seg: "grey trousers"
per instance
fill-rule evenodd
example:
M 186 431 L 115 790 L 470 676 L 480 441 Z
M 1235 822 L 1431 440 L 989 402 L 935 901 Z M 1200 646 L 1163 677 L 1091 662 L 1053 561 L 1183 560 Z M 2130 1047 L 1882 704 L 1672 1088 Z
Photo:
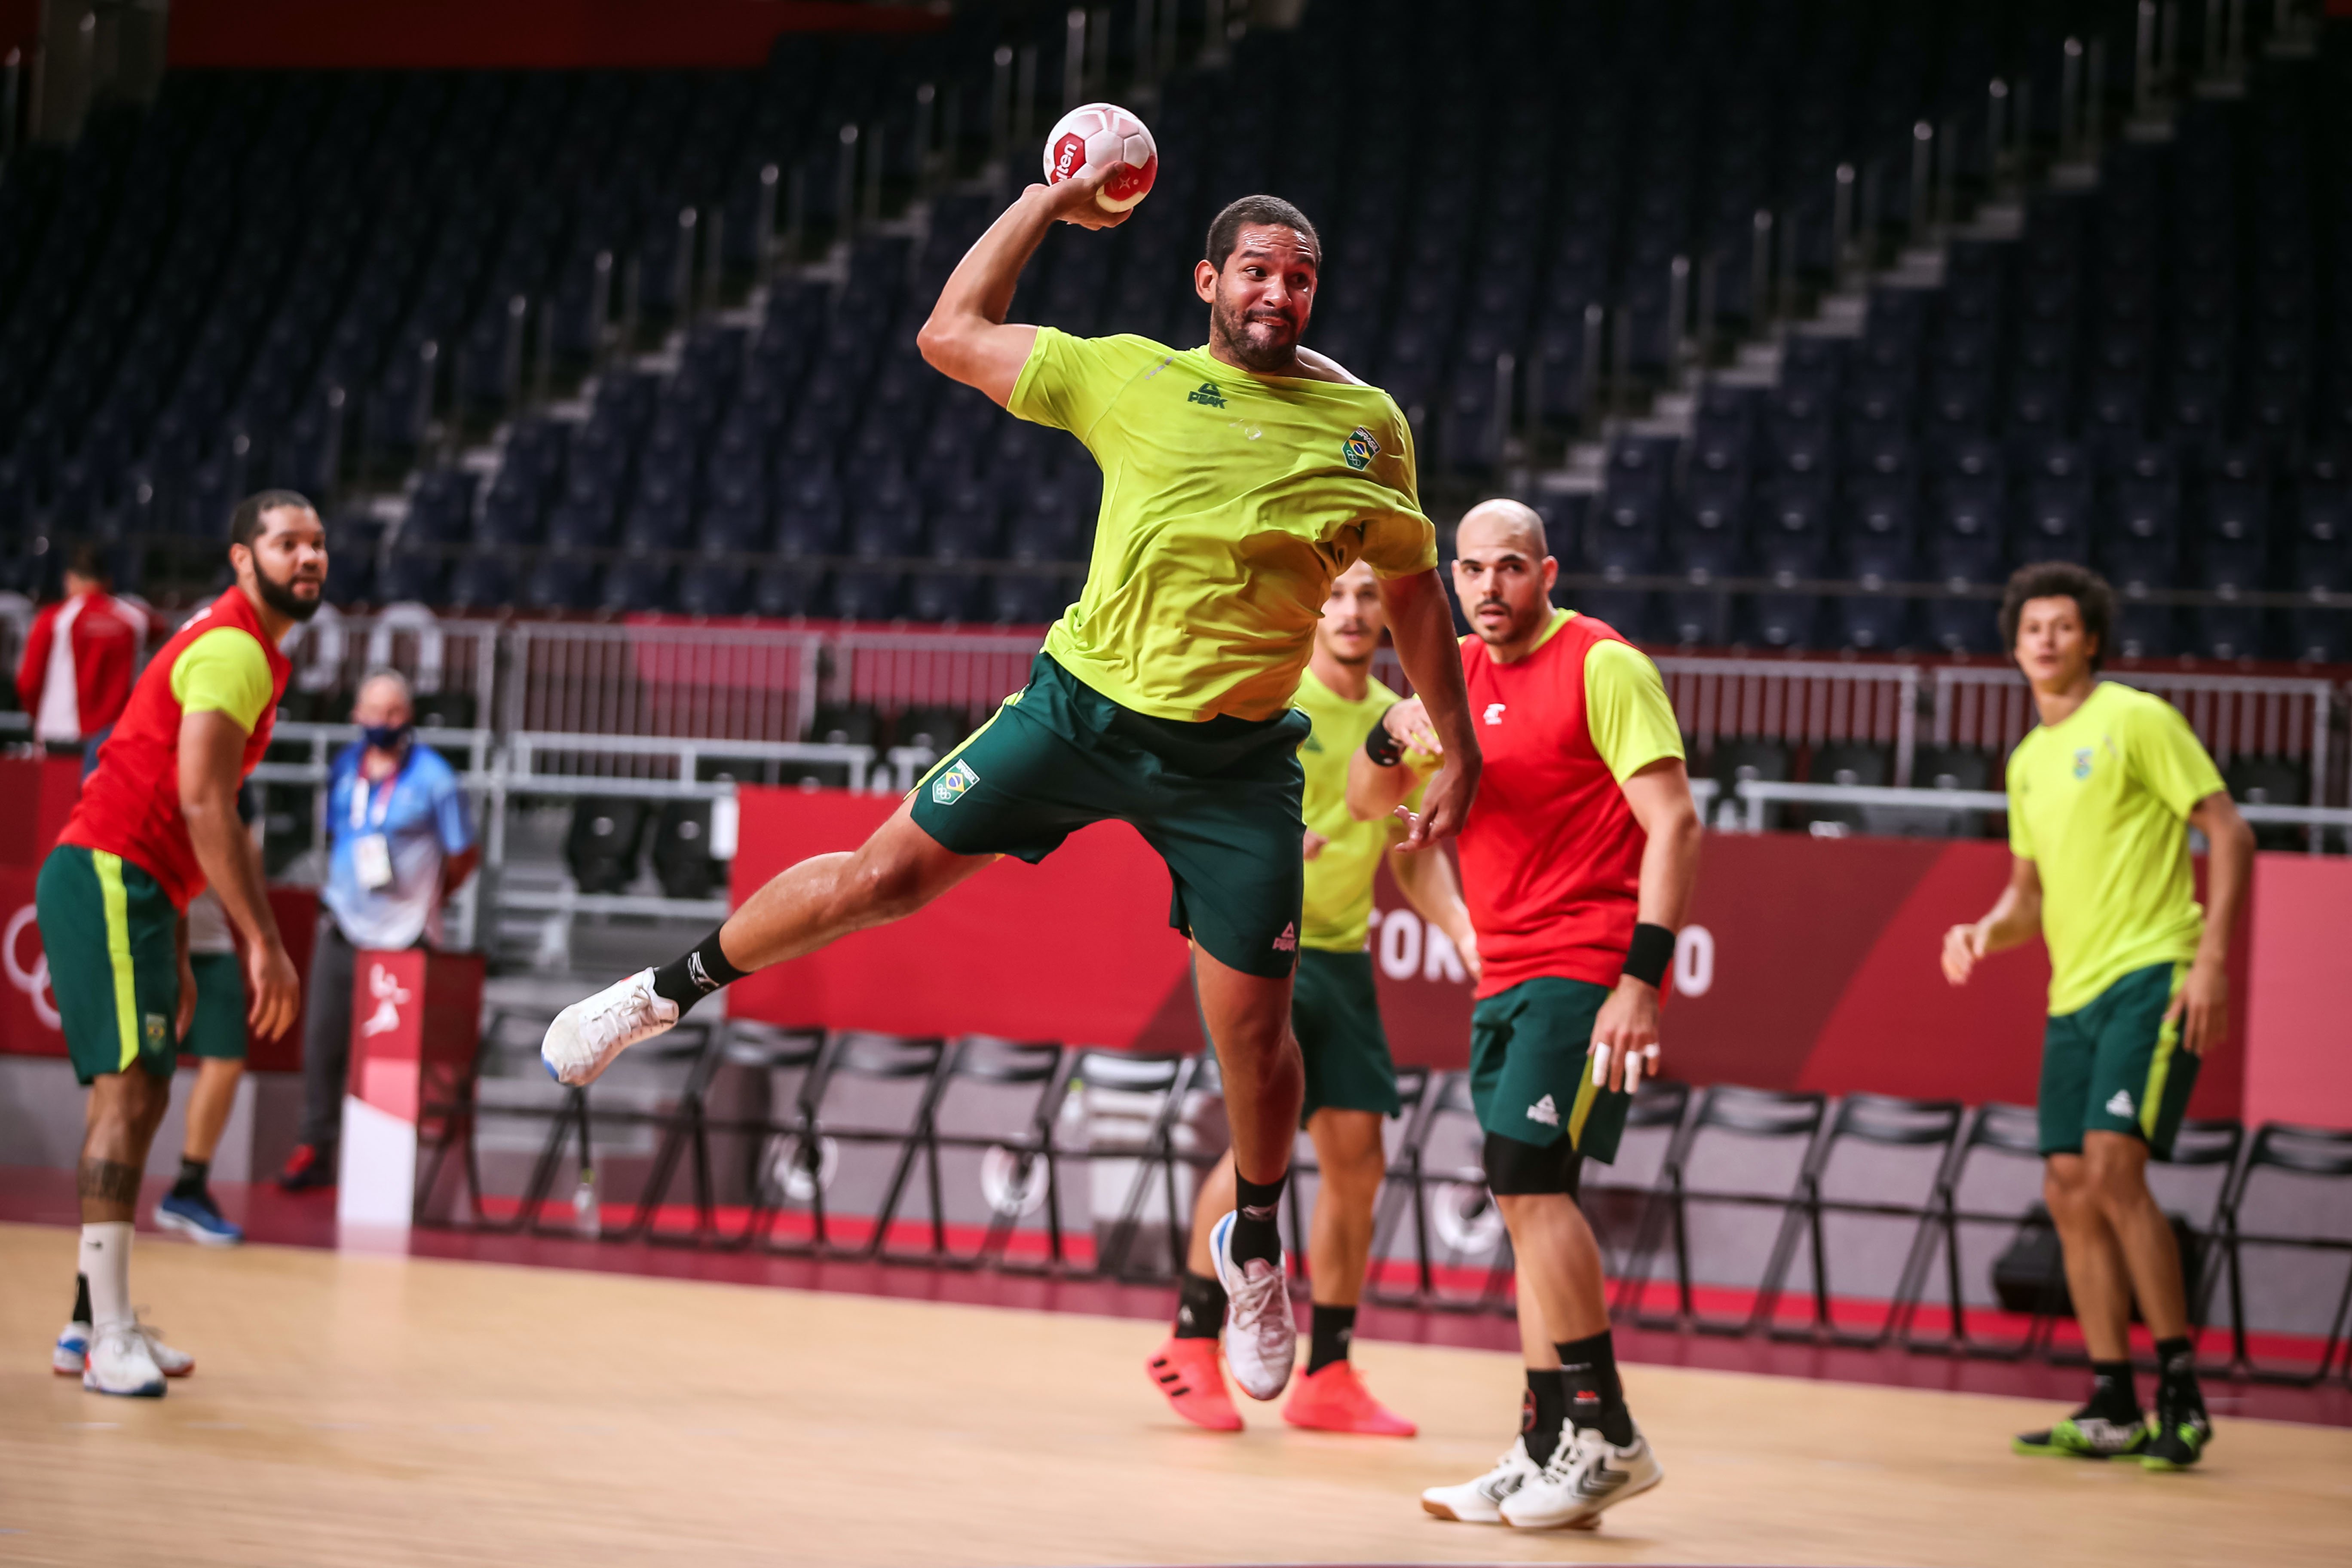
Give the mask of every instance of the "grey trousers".
M 300 1140 L 323 1152 L 338 1146 L 348 1069 L 355 952 L 329 912 L 320 910 L 309 972 L 304 1032 L 305 1109 Z

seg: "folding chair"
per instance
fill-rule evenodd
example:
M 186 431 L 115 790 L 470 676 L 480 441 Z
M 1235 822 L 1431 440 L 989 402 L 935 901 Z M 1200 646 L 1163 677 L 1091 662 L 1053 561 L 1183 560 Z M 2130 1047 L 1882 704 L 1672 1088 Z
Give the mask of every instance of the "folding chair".
M 1313 1284 L 1310 1257 L 1310 1199 L 1305 1192 L 1308 1176 L 1314 1178 L 1319 1191 L 1322 1173 L 1311 1136 L 1303 1129 L 1296 1140 L 1286 1192 L 1286 1212 L 1290 1234 L 1286 1241 L 1287 1253 L 1295 1264 L 1295 1284 L 1311 1296 Z M 1396 1116 L 1388 1120 L 1400 1131 L 1411 1126 L 1434 1074 L 1425 1067 L 1409 1066 L 1395 1069 L 1401 1107 Z M 1375 1241 L 1367 1260 L 1368 1279 L 1380 1261 L 1381 1217 L 1387 1207 L 1389 1177 L 1395 1174 L 1393 1154 L 1384 1157 L 1383 1188 L 1375 1206 Z M 1384 1124 L 1384 1143 L 1396 1141 Z
M 1033 1201 L 1032 1184 L 1042 1177 L 1050 1258 L 1058 1265 L 1063 1255 L 1058 1188 L 1051 1164 L 1044 1159 L 1045 1145 L 1066 1083 L 1066 1053 L 1057 1043 L 1014 1043 L 982 1036 L 957 1040 L 919 1117 L 915 1147 L 924 1165 L 931 1226 L 931 1246 L 928 1252 L 891 1251 L 886 1242 L 879 1255 L 888 1261 L 973 1268 L 1000 1255 L 1008 1244 L 1013 1227 Z M 1011 1137 L 942 1130 L 950 1095 L 958 1083 L 1014 1090 L 1034 1085 L 1036 1091 L 1024 1116 L 1024 1130 Z M 980 1161 L 971 1187 L 981 1193 L 989 1213 L 988 1229 L 977 1252 L 959 1257 L 949 1246 L 941 1169 L 943 1152 L 972 1152 Z M 877 1234 L 886 1234 L 897 1216 L 905 1183 L 896 1183 L 877 1220 Z M 998 1176 L 999 1193 L 989 1194 L 992 1157 L 1010 1163 Z
M 1815 1148 L 1825 1122 L 1826 1097 L 1818 1093 L 1781 1092 L 1717 1084 L 1703 1090 L 1676 1159 L 1666 1174 L 1665 1204 L 1674 1230 L 1677 1309 L 1672 1318 L 1642 1317 L 1637 1309 L 1648 1284 L 1647 1269 L 1636 1279 L 1633 1296 L 1637 1323 L 1728 1335 L 1744 1334 L 1768 1325 L 1815 1194 L 1813 1180 Z M 1695 1203 L 1779 1209 L 1782 1216 L 1749 1313 L 1738 1319 L 1711 1318 L 1696 1310 L 1690 1262 L 1689 1208 Z M 1787 1194 L 1699 1189 L 1689 1185 L 1692 1164 L 1703 1134 L 1710 1129 L 1750 1141 L 1803 1141 L 1794 1183 Z
M 2033 1162 L 2038 1172 L 2042 1161 L 2037 1112 L 2032 1108 L 1995 1103 L 1979 1108 L 1967 1128 L 1933 1205 L 1929 1227 L 1941 1229 L 1949 1328 L 1941 1341 L 1922 1340 L 1910 1333 L 1907 1321 L 1900 1342 L 1912 1351 L 2007 1361 L 2021 1359 L 2045 1342 L 2060 1304 L 2055 1288 L 2044 1288 L 2022 1338 L 2006 1343 L 1975 1339 L 1969 1331 L 1959 1237 L 1964 1225 L 2017 1226 L 2022 1215 L 1967 1210 L 1959 1207 L 1959 1194 L 1975 1158 L 1980 1150 Z
M 1870 1348 L 1880 1347 L 1895 1335 L 1906 1306 L 1915 1303 L 1933 1258 L 1933 1226 L 1937 1205 L 1964 1121 L 1964 1107 L 1957 1100 L 1927 1100 L 1858 1092 L 1840 1100 L 1811 1163 L 1803 1205 L 1810 1239 L 1812 1316 L 1804 1326 L 1771 1322 L 1772 1336 Z M 1885 1321 L 1874 1332 L 1858 1332 L 1839 1328 L 1832 1316 L 1824 1218 L 1827 1214 L 1916 1221 Z M 1932 1149 L 1936 1156 L 1918 1202 L 1874 1201 L 1824 1195 L 1838 1149 L 1857 1142 L 1883 1149 Z
M 715 1129 L 708 1103 L 712 1084 L 722 1066 L 731 1066 L 768 1071 L 813 1066 L 824 1044 L 823 1031 L 806 1030 L 772 1033 L 760 1026 L 730 1019 L 710 1032 L 710 1046 L 697 1058 L 675 1107 L 662 1118 L 663 1133 L 634 1218 L 623 1236 L 656 1245 L 693 1247 L 727 1241 L 719 1227 L 711 1134 Z M 683 1232 L 662 1229 L 656 1223 L 679 1163 L 690 1148 L 696 1219 L 692 1229 Z
M 1118 1279 L 1170 1278 L 1181 1273 L 1188 1237 L 1174 1167 L 1182 1157 L 1175 1148 L 1175 1132 L 1188 1095 L 1202 1074 L 1202 1057 L 1138 1057 L 1100 1047 L 1083 1050 L 1069 1068 L 1072 1085 L 1088 1097 L 1097 1093 L 1149 1097 L 1155 1101 L 1134 1142 L 1097 1144 L 1096 1116 L 1088 1114 L 1085 1145 L 1073 1149 L 1060 1143 L 1058 1121 L 1047 1147 L 1048 1161 L 1076 1159 L 1093 1174 L 1098 1161 L 1130 1158 L 1137 1165 L 1115 1219 L 1097 1243 L 1096 1274 Z M 1169 1267 L 1165 1275 L 1130 1273 L 1129 1258 L 1143 1224 L 1145 1205 L 1156 1180 L 1168 1219 Z
M 608 1076 L 592 1085 L 568 1088 L 552 1116 L 549 1133 L 520 1204 L 518 1228 L 527 1235 L 605 1237 L 601 1218 L 603 1201 L 593 1147 L 592 1126 L 598 1121 L 626 1126 L 659 1122 L 665 1114 L 646 1105 L 626 1105 L 598 1110 L 592 1102 L 591 1090 L 604 1089 L 607 1099 L 646 1099 L 649 1093 L 644 1080 L 667 1069 L 683 1068 L 687 1083 L 705 1074 L 704 1063 L 716 1056 L 721 1029 L 697 1019 L 689 1019 L 667 1033 L 640 1045 L 628 1053 L 626 1074 L 616 1082 Z M 541 1211 L 552 1194 L 569 1144 L 577 1137 L 576 1170 L 579 1179 L 575 1201 L 595 1204 L 594 1215 L 576 1214 L 571 1223 L 547 1223 Z M 645 1211 L 642 1202 L 630 1225 L 612 1234 L 614 1240 L 633 1236 Z
M 2219 1227 L 2220 1249 L 2227 1273 L 2231 1326 L 2231 1355 L 2227 1373 L 2260 1382 L 2310 1386 L 2324 1380 L 2346 1339 L 2347 1315 L 2352 1315 L 2352 1268 L 2347 1268 L 2316 1363 L 2308 1370 L 2262 1364 L 2250 1354 L 2242 1252 L 2249 1245 L 2344 1256 L 2352 1263 L 2352 1232 L 2330 1237 L 2244 1229 L 2243 1209 L 2257 1170 L 2315 1181 L 2340 1181 L 2352 1176 L 2352 1131 L 2268 1121 L 2258 1130 L 2221 1208 Z M 2340 1215 L 2351 1211 L 2341 1198 L 2322 1211 Z M 2347 1372 L 2352 1372 L 2352 1352 L 2347 1352 Z
M 1626 1117 L 1624 1133 L 1631 1142 L 1621 1142 L 1617 1160 L 1605 1166 L 1588 1163 L 1581 1175 L 1580 1189 L 1588 1197 L 1584 1211 L 1602 1246 L 1605 1272 L 1617 1282 L 1616 1307 L 1625 1307 L 1624 1289 L 1630 1275 L 1647 1267 L 1647 1259 L 1654 1251 L 1666 1211 L 1662 1200 L 1669 1186 L 1669 1174 L 1677 1168 L 1682 1150 L 1684 1126 L 1692 1099 L 1690 1086 L 1669 1080 L 1645 1079 L 1639 1084 Z M 1616 1268 L 1605 1268 L 1610 1253 L 1604 1232 L 1616 1227 L 1605 1224 L 1607 1210 L 1629 1199 L 1638 1199 L 1625 1245 L 1618 1250 Z M 1621 1172 L 1643 1143 L 1658 1144 L 1658 1166 L 1647 1182 L 1599 1180 L 1600 1171 Z
M 931 1105 L 946 1058 L 946 1042 L 939 1037 L 908 1038 L 859 1031 L 835 1034 L 804 1080 L 791 1128 L 772 1127 L 761 1151 L 775 1150 L 764 1171 L 751 1229 L 771 1251 L 869 1259 L 884 1239 L 878 1216 L 902 1189 L 918 1150 L 917 1132 Z M 827 1198 L 844 1147 L 894 1147 L 897 1152 L 868 1236 L 860 1246 L 836 1244 Z M 904 1126 L 885 1127 L 827 1114 L 826 1101 L 844 1079 L 914 1086 L 914 1103 Z M 772 1228 L 787 1204 L 802 1196 L 792 1189 L 803 1186 L 812 1226 L 806 1241 L 774 1241 Z
M 1486 1185 L 1482 1164 L 1483 1135 L 1477 1125 L 1468 1074 L 1453 1071 L 1424 1090 L 1417 1126 L 1409 1128 L 1391 1177 L 1403 1184 L 1412 1226 L 1416 1286 L 1407 1293 L 1375 1289 L 1370 1294 L 1380 1303 L 1463 1313 L 1487 1310 L 1507 1301 L 1512 1259 L 1507 1235 Z M 1445 1291 L 1438 1282 L 1438 1269 L 1459 1270 L 1482 1263 L 1486 1274 L 1478 1290 L 1471 1295 Z

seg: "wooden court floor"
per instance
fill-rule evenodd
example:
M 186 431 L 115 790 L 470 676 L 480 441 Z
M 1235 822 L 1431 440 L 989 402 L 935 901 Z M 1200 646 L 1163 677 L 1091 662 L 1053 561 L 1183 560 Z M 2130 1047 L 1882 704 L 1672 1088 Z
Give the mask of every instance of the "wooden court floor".
M 2035 1402 L 1642 1366 L 1627 1369 L 1632 1399 L 1670 1473 L 1659 1491 L 1612 1513 L 1599 1534 L 1528 1534 L 1438 1522 L 1417 1509 L 1418 1488 L 1478 1474 L 1507 1438 L 1521 1381 L 1514 1358 L 1497 1352 L 1365 1342 L 1357 1356 L 1376 1390 L 1423 1424 L 1417 1441 L 1297 1434 L 1262 1406 L 1240 1438 L 1201 1434 L 1171 1417 L 1139 1370 L 1157 1331 L 1135 1321 L 620 1276 L 260 1247 L 222 1254 L 142 1237 L 135 1294 L 200 1367 L 162 1401 L 100 1400 L 47 1370 L 74 1255 L 70 1229 L 0 1226 L 0 1562 L 48 1564 L 733 1563 L 1019 1564 L 1528 1562 L 2142 1565 L 2260 1560 L 2268 1568 L 2352 1562 L 2352 1430 L 2228 1420 L 2204 1469 L 2184 1476 L 2009 1456 L 2006 1436 L 2053 1413 Z

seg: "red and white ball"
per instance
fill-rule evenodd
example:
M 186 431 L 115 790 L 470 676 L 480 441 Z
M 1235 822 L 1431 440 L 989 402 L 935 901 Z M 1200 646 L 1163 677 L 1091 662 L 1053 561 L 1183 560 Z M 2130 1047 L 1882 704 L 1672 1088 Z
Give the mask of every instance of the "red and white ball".
M 1110 212 L 1132 208 L 1147 195 L 1156 178 L 1157 153 L 1154 138 L 1139 118 L 1120 106 L 1096 102 L 1071 110 L 1051 130 L 1044 152 L 1045 180 L 1052 185 L 1088 172 L 1108 167 L 1115 171 L 1097 194 L 1097 205 Z

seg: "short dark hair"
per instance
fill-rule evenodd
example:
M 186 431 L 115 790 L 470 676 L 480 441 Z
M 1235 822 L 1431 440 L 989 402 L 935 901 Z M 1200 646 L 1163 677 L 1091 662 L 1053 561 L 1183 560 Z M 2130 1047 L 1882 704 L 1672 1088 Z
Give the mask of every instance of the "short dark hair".
M 271 489 L 249 496 L 239 502 L 233 512 L 230 527 L 230 542 L 250 548 L 262 531 L 264 519 L 268 511 L 287 508 L 315 511 L 314 505 L 299 493 L 289 489 Z
M 1244 226 L 1279 226 L 1293 228 L 1305 238 L 1319 263 L 1322 255 L 1319 237 L 1313 225 L 1296 205 L 1279 197 L 1255 194 L 1229 203 L 1213 219 L 1207 235 L 1206 258 L 1220 273 L 1237 244 L 1239 232 Z
M 2090 666 L 2095 671 L 2101 668 L 2110 647 L 2114 609 L 2113 591 L 2105 579 L 2086 567 L 2073 563 L 2056 562 L 2028 564 L 2018 569 L 2008 581 L 2000 611 L 2000 628 L 2004 649 L 2015 653 L 2022 610 L 2027 602 L 2039 598 L 2069 597 L 2074 601 L 2086 633 L 2095 640 Z
M 95 543 L 82 542 L 75 545 L 68 556 L 65 570 L 86 580 L 99 584 L 102 588 L 111 584 L 111 574 L 105 552 Z

